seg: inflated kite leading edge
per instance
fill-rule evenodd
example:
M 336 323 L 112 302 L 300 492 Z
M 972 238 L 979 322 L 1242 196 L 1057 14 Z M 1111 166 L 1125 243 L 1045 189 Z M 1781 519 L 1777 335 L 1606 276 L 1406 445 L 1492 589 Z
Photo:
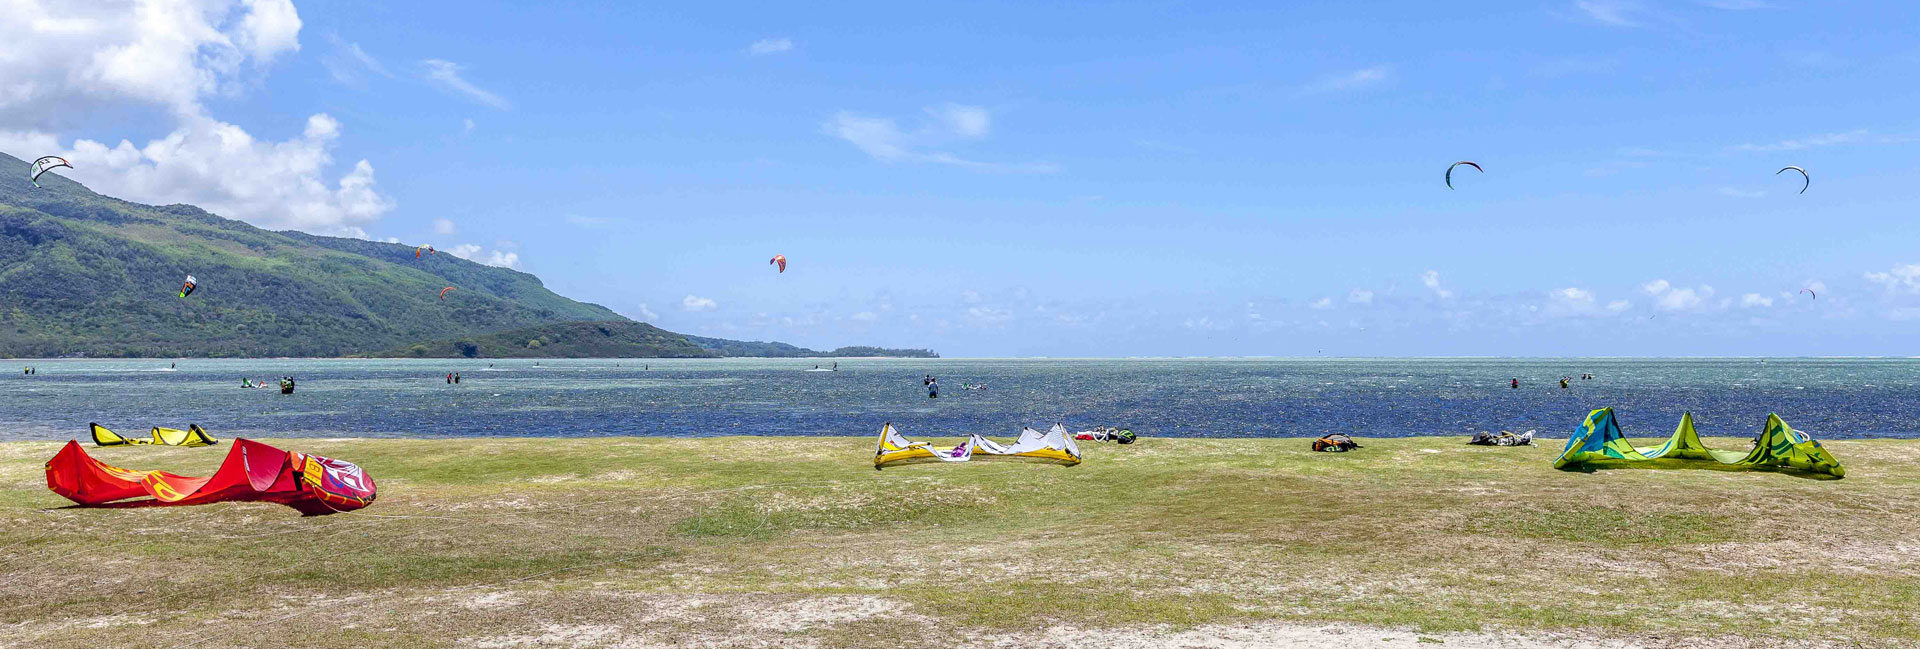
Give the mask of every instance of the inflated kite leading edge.
M 1636 462 L 1663 459 L 1709 460 L 1731 467 L 1779 467 L 1844 477 L 1844 468 L 1821 444 L 1804 433 L 1794 430 L 1775 414 L 1769 414 L 1765 427 L 1752 450 L 1745 453 L 1707 448 L 1696 433 L 1690 413 L 1685 413 L 1672 437 L 1660 447 L 1635 447 L 1629 442 L 1617 423 L 1612 408 L 1601 408 L 1591 412 L 1583 424 L 1570 437 L 1567 445 L 1553 466 L 1558 469 L 1574 468 L 1583 463 L 1617 461 Z
M 975 434 L 953 450 L 936 450 L 927 442 L 911 442 L 887 422 L 880 433 L 874 463 L 875 470 L 890 466 L 926 462 L 966 462 L 977 458 L 984 460 L 1020 460 L 1056 463 L 1068 466 L 1076 465 L 1082 461 L 1074 441 L 1063 426 L 1057 423 L 1045 433 L 1025 427 L 1013 445 L 1004 445 Z
M 129 470 L 106 464 L 90 457 L 77 441 L 70 441 L 46 465 L 48 489 L 83 506 L 191 505 L 235 501 L 260 501 L 284 504 L 310 516 L 355 510 L 371 504 L 377 495 L 374 481 L 358 466 L 339 460 L 284 450 L 246 439 L 235 439 L 224 461 L 212 476 L 201 478 L 176 475 L 162 471 Z M 143 497 L 147 499 L 120 502 Z

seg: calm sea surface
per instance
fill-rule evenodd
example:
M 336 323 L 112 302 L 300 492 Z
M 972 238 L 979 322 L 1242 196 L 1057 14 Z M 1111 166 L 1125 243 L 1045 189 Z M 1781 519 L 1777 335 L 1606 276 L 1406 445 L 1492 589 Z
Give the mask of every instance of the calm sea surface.
M 1665 436 L 1688 409 L 1706 435 L 1751 435 L 1772 411 L 1819 438 L 1920 437 L 1920 361 L 1901 359 L 1493 359 L 839 360 L 839 372 L 807 372 L 815 360 L 522 360 L 494 361 L 266 360 L 180 360 L 94 360 L 15 361 L 0 377 L 0 440 L 84 438 L 90 420 L 125 433 L 198 423 L 217 436 L 557 436 L 868 435 L 890 420 L 911 436 L 982 434 L 1011 437 L 1022 425 L 1125 426 L 1145 435 L 1206 437 L 1311 436 L 1339 430 L 1365 436 L 1400 436 L 1511 429 L 1564 437 L 1592 407 L 1615 406 L 1631 435 Z M 298 379 L 296 395 L 240 387 L 242 376 L 271 381 L 283 375 Z M 920 380 L 929 372 L 939 378 L 941 396 L 928 400 Z M 446 385 L 444 374 L 461 372 L 462 384 Z M 1565 391 L 1557 386 L 1561 376 L 1577 377 Z M 36 376 L 20 375 L 25 364 L 39 368 Z

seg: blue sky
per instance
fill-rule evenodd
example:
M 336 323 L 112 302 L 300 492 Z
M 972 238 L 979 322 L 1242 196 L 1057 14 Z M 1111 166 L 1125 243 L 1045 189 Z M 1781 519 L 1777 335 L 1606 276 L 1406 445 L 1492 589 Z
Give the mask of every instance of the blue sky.
M 518 3 L 208 2 L 146 12 L 15 0 L 0 60 L 13 59 L 0 83 L 34 90 L 0 101 L 0 149 L 24 158 L 52 149 L 77 157 L 72 178 L 134 200 L 194 202 L 264 226 L 421 243 L 539 275 L 555 290 L 676 331 L 827 347 L 850 344 L 927 347 L 966 356 L 1910 354 L 1920 306 L 1919 156 L 1920 42 L 1911 37 L 1920 9 L 1909 3 L 1680 2 L 1312 3 L 1042 5 L 1038 3 L 634 6 L 630 3 Z M 1464 158 L 1488 171 L 1457 173 L 1454 191 L 1440 182 L 1447 165 Z M 1811 171 L 1811 190 L 1773 171 L 1788 164 Z M 765 265 L 776 252 L 792 260 L 784 276 Z

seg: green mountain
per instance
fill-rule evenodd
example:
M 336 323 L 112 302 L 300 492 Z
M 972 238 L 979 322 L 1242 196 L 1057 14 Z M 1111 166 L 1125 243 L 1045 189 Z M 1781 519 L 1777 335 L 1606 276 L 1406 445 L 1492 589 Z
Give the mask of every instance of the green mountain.
M 826 352 L 803 348 L 779 342 L 742 341 L 686 335 L 686 339 L 702 348 L 724 357 L 816 358 L 841 357 L 891 357 L 914 358 L 939 358 L 938 354 L 929 349 L 895 349 L 865 346 L 842 347 Z
M 931 351 L 850 347 L 826 353 L 788 345 L 685 336 L 631 321 L 599 305 L 574 301 L 547 290 L 534 275 L 472 262 L 442 252 L 416 258 L 414 246 L 262 229 L 187 205 L 150 206 L 107 197 L 52 172 L 42 177 L 40 189 L 28 183 L 27 162 L 0 152 L 0 357 L 110 356 L 117 357 L 263 357 L 280 356 L 497 357 L 934 356 Z M 198 278 L 198 289 L 185 299 L 176 295 L 188 273 Z
M 418 341 L 490 333 L 548 322 L 625 320 L 608 309 L 555 295 L 530 274 L 470 262 L 442 252 L 415 259 L 413 246 L 264 230 L 186 205 L 148 206 L 99 195 L 73 181 L 47 174 L 37 190 L 26 179 L 27 162 L 0 153 L 0 356 L 335 356 L 389 349 Z M 199 279 L 199 290 L 185 299 L 175 296 L 187 273 Z M 457 287 L 443 301 L 438 295 L 445 286 Z
M 629 321 L 606 321 L 602 322 L 574 322 L 539 325 L 483 335 L 415 344 L 371 354 L 376 357 L 438 358 L 705 358 L 719 355 L 689 342 L 689 337 L 659 329 L 648 324 Z

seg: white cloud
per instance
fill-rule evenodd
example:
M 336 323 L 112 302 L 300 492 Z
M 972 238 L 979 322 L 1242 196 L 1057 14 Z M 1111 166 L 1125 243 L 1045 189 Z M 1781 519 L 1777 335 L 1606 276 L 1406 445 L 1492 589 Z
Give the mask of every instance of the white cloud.
M 793 42 L 787 38 L 770 38 L 756 41 L 749 46 L 748 51 L 754 55 L 765 55 L 785 53 L 793 50 Z
M 955 104 L 948 104 L 942 107 L 927 109 L 928 113 L 946 124 L 951 131 L 963 137 L 976 138 L 985 136 L 990 128 L 990 115 L 985 108 Z
M 849 318 L 855 321 L 862 322 L 875 322 L 879 317 L 874 312 L 868 311 L 863 311 L 854 314 Z
M 358 43 L 345 41 L 336 34 L 329 34 L 328 39 L 332 46 L 332 51 L 320 58 L 322 66 L 326 68 L 333 79 L 340 84 L 354 88 L 365 88 L 365 78 L 369 74 L 390 79 L 394 76 L 381 61 L 364 51 Z
M 1609 25 L 1631 27 L 1639 24 L 1629 16 L 1639 10 L 1639 4 L 1618 0 L 1576 0 L 1573 4 L 1579 10 L 1592 19 Z
M 1391 76 L 1391 69 L 1383 64 L 1347 72 L 1326 77 L 1301 87 L 1300 92 L 1307 94 L 1316 94 L 1359 90 L 1379 85 L 1389 80 Z
M 373 167 L 366 160 L 357 161 L 348 173 L 331 182 L 325 177 L 340 130 L 339 123 L 323 113 L 309 117 L 303 134 L 281 142 L 260 142 L 238 126 L 199 116 L 186 116 L 180 129 L 140 147 L 124 140 L 112 147 L 92 140 L 79 140 L 60 154 L 76 161 L 76 169 L 64 174 L 104 194 L 155 204 L 191 203 L 217 214 L 272 229 L 295 229 L 318 234 L 366 237 L 362 228 L 393 208 L 393 202 L 376 192 Z M 0 150 L 54 150 L 53 137 L 42 133 L 0 132 Z
M 271 228 L 365 237 L 364 227 L 394 207 L 375 187 L 373 165 L 362 159 L 337 178 L 328 177 L 340 131 L 339 123 L 324 113 L 309 117 L 301 133 L 279 142 L 259 140 L 239 126 L 211 117 L 202 102 L 207 96 L 237 94 L 259 71 L 283 54 L 300 50 L 301 19 L 289 0 L 149 0 L 142 2 L 43 2 L 39 0 L 0 0 L 0 123 L 17 130 L 0 131 L 0 150 L 36 155 L 53 153 L 73 159 L 77 170 L 62 174 L 105 194 L 147 203 L 192 203 L 224 216 Z M 80 138 L 61 148 L 56 130 L 80 124 L 98 108 L 130 108 L 140 115 L 166 120 L 160 126 L 173 131 L 140 147 L 125 139 L 114 145 Z
M 1631 307 L 1631 303 L 1626 300 L 1615 300 L 1607 303 L 1606 310 L 1613 313 L 1618 313 L 1623 312 Z
M 689 294 L 682 301 L 682 310 L 690 312 L 708 312 L 716 310 L 719 306 L 714 299 L 699 297 Z
M 1595 301 L 1595 295 L 1590 291 L 1573 287 L 1550 290 L 1550 297 L 1556 300 L 1569 303 L 1592 305 Z
M 1312 309 L 1318 309 L 1322 310 L 1331 308 L 1333 301 L 1331 297 L 1321 297 L 1309 304 Z
M 838 113 L 822 128 L 826 134 L 846 141 L 880 162 L 928 162 L 985 171 L 1028 173 L 1055 173 L 1059 167 L 1049 163 L 999 163 L 970 160 L 937 149 L 960 140 L 983 138 L 990 130 L 991 118 L 986 108 L 949 104 L 941 107 L 928 108 L 929 123 L 914 131 L 905 131 L 891 118 L 867 116 L 845 111 Z
M 53 128 L 69 122 L 78 111 L 54 109 L 122 101 L 166 107 L 175 115 L 199 115 L 202 97 L 239 87 L 247 69 L 264 67 L 283 53 L 299 50 L 300 18 L 289 0 L 149 0 L 145 2 L 9 0 L 0 5 L 0 89 L 0 123 L 16 129 Z
M 1691 310 L 1699 307 L 1715 293 L 1711 286 L 1703 285 L 1696 288 L 1685 288 L 1675 287 L 1663 279 L 1657 279 L 1642 286 L 1642 291 L 1653 297 L 1655 306 L 1660 309 L 1668 311 L 1682 311 Z
M 1438 271 L 1429 269 L 1423 274 L 1421 280 L 1423 285 L 1429 289 L 1440 299 L 1447 299 L 1452 297 L 1452 291 L 1442 288 L 1440 284 Z
M 1757 293 L 1746 293 L 1740 300 L 1740 306 L 1744 308 L 1769 307 L 1774 305 L 1774 298 L 1765 297 Z
M 476 128 L 476 124 L 474 120 L 470 118 L 465 118 L 462 122 L 462 135 L 470 135 Z
M 469 243 L 457 245 L 444 251 L 461 258 L 491 266 L 510 268 L 518 268 L 519 262 L 519 257 L 517 253 L 495 250 L 487 251 L 483 246 Z
M 432 224 L 433 229 L 437 234 L 446 235 L 450 235 L 455 233 L 457 229 L 455 224 L 452 220 L 444 218 L 436 218 Z
M 1374 292 L 1369 290 L 1353 289 L 1348 295 L 1347 302 L 1357 304 L 1371 304 L 1374 298 Z
M 499 95 L 479 87 L 469 81 L 461 74 L 464 67 L 454 62 L 438 59 L 428 59 L 422 62 L 426 70 L 426 77 L 445 88 L 479 103 L 501 110 L 508 110 L 512 107 L 509 102 Z
M 1867 138 L 1869 132 L 1863 128 L 1853 131 L 1815 135 L 1802 138 L 1782 140 L 1777 142 L 1762 144 L 1743 144 L 1732 148 L 1739 151 L 1762 152 L 1797 151 L 1813 148 L 1840 145 L 1861 142 Z
M 648 322 L 656 321 L 659 317 L 657 313 L 651 310 L 647 304 L 642 303 L 638 305 L 637 314 L 640 320 Z
M 1897 266 L 1886 272 L 1868 272 L 1863 275 L 1869 281 L 1880 285 L 1888 291 L 1907 294 L 1920 294 L 1920 263 Z

